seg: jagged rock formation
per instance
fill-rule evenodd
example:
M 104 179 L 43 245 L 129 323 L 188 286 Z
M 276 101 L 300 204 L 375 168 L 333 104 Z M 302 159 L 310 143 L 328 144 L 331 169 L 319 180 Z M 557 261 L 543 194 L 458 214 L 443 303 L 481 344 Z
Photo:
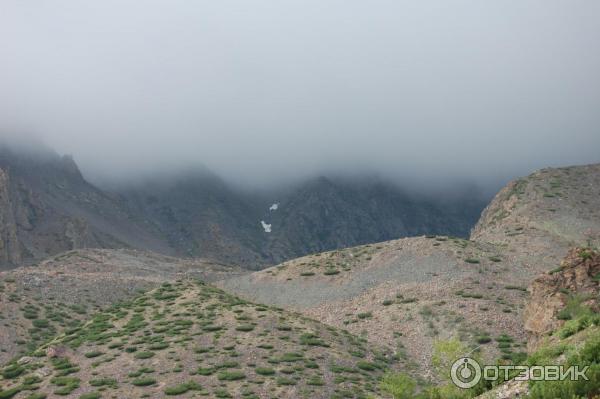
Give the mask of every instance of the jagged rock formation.
M 567 333 L 561 331 L 568 319 L 585 317 L 600 311 L 600 253 L 590 248 L 572 248 L 556 269 L 538 276 L 528 287 L 530 295 L 523 313 L 524 326 L 527 334 L 527 350 L 531 360 L 536 358 L 536 353 L 542 353 L 542 358 L 531 362 L 535 365 L 541 364 L 564 364 L 567 353 L 572 354 L 585 346 L 586 341 L 599 332 L 597 322 L 573 320 L 578 326 Z M 527 397 L 531 388 L 529 381 L 520 381 L 510 380 L 478 397 L 480 399 L 510 399 Z M 564 394 L 559 397 L 572 397 Z M 582 397 L 597 397 L 597 395 L 587 396 Z M 561 395 L 555 391 L 554 395 Z
M 596 312 L 600 311 L 600 304 L 597 297 L 600 292 L 600 254 L 588 248 L 576 248 L 571 250 L 558 269 L 539 277 L 532 282 L 529 288 L 530 298 L 524 311 L 524 323 L 528 336 L 528 349 L 531 353 L 537 349 L 541 340 L 551 332 L 558 329 L 570 315 L 559 316 L 571 300 L 580 300 L 579 306 L 584 306 Z

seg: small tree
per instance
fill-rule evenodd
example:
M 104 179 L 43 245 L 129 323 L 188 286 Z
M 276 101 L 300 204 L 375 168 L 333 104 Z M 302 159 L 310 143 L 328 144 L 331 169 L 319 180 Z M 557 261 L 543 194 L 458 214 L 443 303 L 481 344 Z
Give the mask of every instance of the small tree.
M 381 389 L 386 392 L 392 395 L 394 399 L 411 399 L 415 397 L 416 382 L 409 376 L 405 374 L 401 373 L 397 374 L 387 373 L 383 378 L 381 384 Z

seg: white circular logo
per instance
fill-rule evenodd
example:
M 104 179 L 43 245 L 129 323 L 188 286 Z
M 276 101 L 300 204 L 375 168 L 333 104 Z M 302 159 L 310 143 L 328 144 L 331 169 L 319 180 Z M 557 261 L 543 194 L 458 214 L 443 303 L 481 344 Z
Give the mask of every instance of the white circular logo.
M 480 380 L 482 376 L 482 371 L 480 365 L 472 358 L 464 357 L 466 358 L 460 358 L 453 363 L 451 370 L 451 378 L 453 383 L 459 388 L 468 389 L 474 387 Z

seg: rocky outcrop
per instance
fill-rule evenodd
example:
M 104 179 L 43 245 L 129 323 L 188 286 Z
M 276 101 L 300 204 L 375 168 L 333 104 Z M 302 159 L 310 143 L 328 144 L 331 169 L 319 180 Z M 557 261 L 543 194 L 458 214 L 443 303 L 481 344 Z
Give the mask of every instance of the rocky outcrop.
M 558 315 L 564 309 L 571 298 L 576 297 L 582 301 L 581 305 L 588 307 L 595 311 L 599 311 L 597 299 L 599 291 L 600 261 L 600 254 L 590 249 L 584 248 L 576 248 L 571 250 L 567 256 L 562 262 L 560 268 L 541 276 L 532 282 L 529 288 L 531 296 L 524 312 L 525 328 L 528 334 L 528 351 L 531 352 L 536 350 L 544 336 L 557 329 L 565 322 Z
M 21 260 L 20 248 L 17 236 L 17 230 L 11 197 L 8 172 L 0 168 L 0 263 L 19 263 Z

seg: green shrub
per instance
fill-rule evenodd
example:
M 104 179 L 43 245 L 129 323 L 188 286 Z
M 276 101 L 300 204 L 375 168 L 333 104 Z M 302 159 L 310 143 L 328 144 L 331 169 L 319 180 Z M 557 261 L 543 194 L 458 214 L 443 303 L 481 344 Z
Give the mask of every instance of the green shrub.
M 222 371 L 217 374 L 217 378 L 222 381 L 232 381 L 241 380 L 246 378 L 245 374 L 241 371 Z
M 94 351 L 88 352 L 83 355 L 88 358 L 92 358 L 97 357 L 103 354 L 103 352 L 96 350 Z
M 244 324 L 236 327 L 236 331 L 247 332 L 254 330 L 254 325 L 248 324 Z
M 278 377 L 276 380 L 277 385 L 284 386 L 296 385 L 296 381 L 292 379 L 284 377 Z
M 385 392 L 390 394 L 395 399 L 413 399 L 415 396 L 416 382 L 412 378 L 405 374 L 395 374 L 387 373 L 383 378 L 380 384 L 381 390 Z
M 9 389 L 0 391 L 0 399 L 7 399 L 12 398 L 21 392 L 22 388 L 20 387 L 16 387 Z
M 76 377 L 60 376 L 59 377 L 55 377 L 51 379 L 51 383 L 60 387 L 62 387 L 54 391 L 55 394 L 60 395 L 68 395 L 80 386 L 80 379 Z
M 137 359 L 147 359 L 152 357 L 155 355 L 154 352 L 144 351 L 142 352 L 138 352 L 133 356 Z
M 316 335 L 311 333 L 305 333 L 300 336 L 300 343 L 303 345 L 315 346 L 326 347 L 331 346 L 321 339 Z
M 101 378 L 97 379 L 93 379 L 88 382 L 92 386 L 105 386 L 116 387 L 117 383 L 116 379 L 110 378 Z
M 34 319 L 32 322 L 33 326 L 37 328 L 45 328 L 49 327 L 49 321 L 44 319 Z
M 148 346 L 148 349 L 153 350 L 160 350 L 165 349 L 169 347 L 169 344 L 166 342 L 157 342 Z
M 20 375 L 24 372 L 24 368 L 23 368 L 17 364 L 13 364 L 8 366 L 2 370 L 2 377 L 6 379 L 11 379 L 16 377 Z
M 323 380 L 320 376 L 312 376 L 307 379 L 306 384 L 310 386 L 322 386 L 325 384 Z
M 492 339 L 489 336 L 485 335 L 481 335 L 476 338 L 476 342 L 479 344 L 486 344 L 490 342 L 491 342 Z
M 165 388 L 164 393 L 167 395 L 179 395 L 187 392 L 191 390 L 201 390 L 202 388 L 200 385 L 193 381 L 188 381 L 188 382 L 180 384 L 176 386 L 170 387 Z
M 200 369 L 199 367 L 196 373 L 198 373 L 197 374 L 206 376 L 214 374 L 215 370 L 213 367 L 205 368 L 200 367 Z
M 138 378 L 133 380 L 131 383 L 136 386 L 146 386 L 153 385 L 157 382 L 156 381 L 154 378 L 148 377 L 141 377 L 143 378 Z
M 367 371 L 373 371 L 377 369 L 378 369 L 377 365 L 373 363 L 365 361 L 358 361 L 356 365 L 359 369 Z
M 260 375 L 273 375 L 275 374 L 275 370 L 273 368 L 265 367 L 257 367 L 255 370 L 256 373 Z
M 586 366 L 590 367 L 586 373 L 587 381 L 581 378 L 574 381 L 568 379 L 561 381 L 532 381 L 530 385 L 530 390 L 529 399 L 535 399 L 558 398 L 579 398 L 596 397 L 600 391 L 600 332 L 596 331 L 586 339 L 585 343 L 579 351 L 574 351 L 567 359 L 565 366 L 577 365 L 580 369 Z M 540 354 L 536 353 L 537 359 L 529 359 L 530 362 L 536 361 L 533 364 L 546 364 L 538 361 L 546 362 L 548 358 L 540 358 Z M 560 352 L 555 351 L 552 355 L 556 355 Z M 563 351 L 567 347 L 563 345 Z M 555 356 L 552 360 L 557 361 Z M 548 351 L 545 347 L 543 350 Z

